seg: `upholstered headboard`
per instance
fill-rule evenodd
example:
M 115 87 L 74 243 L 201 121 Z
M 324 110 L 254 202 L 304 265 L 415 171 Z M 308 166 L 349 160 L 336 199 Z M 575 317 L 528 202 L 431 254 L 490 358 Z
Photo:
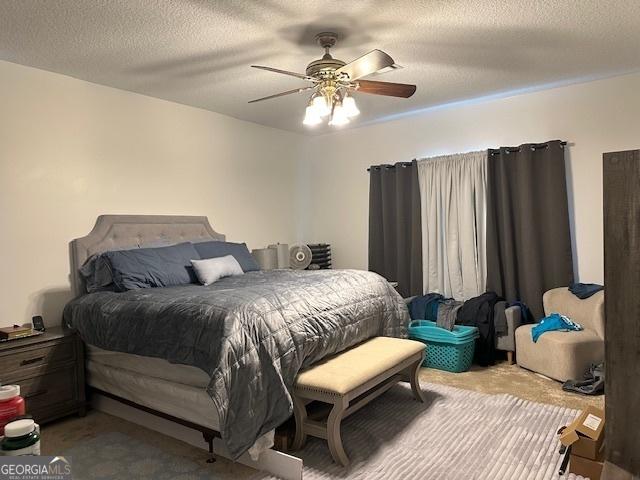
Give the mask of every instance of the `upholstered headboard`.
M 118 250 L 130 248 L 155 247 L 189 241 L 225 240 L 225 236 L 214 231 L 205 216 L 139 215 L 100 215 L 89 235 L 70 241 L 70 249 L 71 285 L 74 296 L 78 297 L 86 293 L 83 280 L 79 273 L 79 269 L 90 256 L 110 250 Z

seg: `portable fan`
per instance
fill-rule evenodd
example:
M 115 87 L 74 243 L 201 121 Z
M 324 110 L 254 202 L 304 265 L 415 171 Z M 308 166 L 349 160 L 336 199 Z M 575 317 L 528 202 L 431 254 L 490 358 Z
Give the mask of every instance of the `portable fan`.
M 296 244 L 291 247 L 289 251 L 290 255 L 290 264 L 291 268 L 296 269 L 305 269 L 311 264 L 312 258 L 312 253 L 310 248 L 305 244 Z

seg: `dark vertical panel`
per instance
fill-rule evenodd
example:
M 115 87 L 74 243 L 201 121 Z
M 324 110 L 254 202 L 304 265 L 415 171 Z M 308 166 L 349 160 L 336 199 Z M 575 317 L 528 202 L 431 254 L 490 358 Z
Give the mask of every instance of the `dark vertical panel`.
M 398 291 L 405 297 L 422 294 L 422 250 L 420 197 L 416 161 L 409 164 L 401 163 L 391 166 L 370 167 L 369 217 L 369 270 L 379 273 L 390 281 L 398 281 Z
M 555 287 L 568 286 L 573 280 L 573 269 L 564 154 L 564 149 L 560 141 L 550 141 L 543 147 L 530 144 L 521 145 L 518 149 L 503 147 L 498 153 L 490 154 L 488 160 L 487 209 L 487 289 L 495 292 L 509 301 L 521 300 L 528 305 L 537 320 L 543 316 L 542 296 L 544 292 Z
M 605 311 L 606 315 L 605 342 L 606 374 L 606 432 L 607 460 L 635 475 L 640 475 L 640 150 L 623 152 L 605 153 L 603 161 L 605 273 Z

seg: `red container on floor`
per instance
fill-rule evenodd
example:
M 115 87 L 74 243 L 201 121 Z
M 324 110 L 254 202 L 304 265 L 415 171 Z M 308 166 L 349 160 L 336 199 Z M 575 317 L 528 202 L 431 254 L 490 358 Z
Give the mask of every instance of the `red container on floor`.
M 19 385 L 5 385 L 0 387 L 0 435 L 4 435 L 4 426 L 16 417 L 25 414 L 25 404 L 24 400 L 20 395 L 20 389 Z

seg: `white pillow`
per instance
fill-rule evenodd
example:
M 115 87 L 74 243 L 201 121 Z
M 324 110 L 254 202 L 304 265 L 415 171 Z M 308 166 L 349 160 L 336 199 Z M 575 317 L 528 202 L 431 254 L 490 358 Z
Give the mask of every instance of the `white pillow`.
M 226 276 L 240 275 L 244 273 L 240 265 L 233 255 L 228 255 L 223 257 L 219 257 L 200 260 L 190 260 L 198 279 L 203 285 L 207 286 Z

